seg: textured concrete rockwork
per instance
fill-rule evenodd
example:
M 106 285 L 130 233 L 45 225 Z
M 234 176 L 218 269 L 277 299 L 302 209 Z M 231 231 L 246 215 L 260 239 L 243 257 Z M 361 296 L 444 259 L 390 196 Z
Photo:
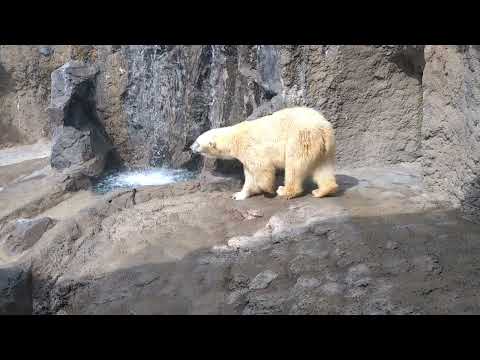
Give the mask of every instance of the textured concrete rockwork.
M 462 206 L 466 216 L 475 221 L 480 221 L 480 127 L 479 123 L 480 115 L 480 54 L 478 46 L 427 46 L 425 50 L 426 63 L 423 78 L 423 105 L 422 142 L 424 179 L 427 186 L 432 191 L 445 194 L 447 198 L 456 206 Z
M 193 158 L 188 148 L 197 136 L 210 128 L 233 124 L 246 119 L 255 108 L 278 93 L 280 86 L 280 81 L 275 61 L 275 51 L 270 47 L 265 47 L 213 46 L 125 46 L 119 51 L 127 61 L 126 74 L 128 78 L 124 101 L 124 110 L 127 115 L 127 142 L 133 150 L 130 154 L 120 153 L 130 162 L 165 164 L 173 166 L 194 166 L 200 158 Z M 257 61 L 264 61 L 258 67 Z
M 121 49 L 128 62 L 128 77 L 124 107 L 127 114 L 129 141 L 133 148 L 143 149 L 132 153 L 149 159 L 138 160 L 183 167 L 194 160 L 187 148 L 198 134 L 212 127 L 224 126 L 270 113 L 286 106 L 307 105 L 323 111 L 336 127 L 339 145 L 338 156 L 340 164 L 349 165 L 383 164 L 414 161 L 419 157 L 421 108 L 421 93 L 422 49 L 365 46 L 138 46 Z
M 52 130 L 49 124 L 46 109 L 48 105 L 50 94 L 50 73 L 65 63 L 70 58 L 68 46 L 24 46 L 2 45 L 0 49 L 0 147 L 17 143 L 33 143 L 41 138 L 50 136 Z
M 323 111 L 336 126 L 339 140 L 338 155 L 340 163 L 348 165 L 384 164 L 415 160 L 419 154 L 419 131 L 421 116 L 421 70 L 422 48 L 395 46 L 275 46 L 268 45 L 230 46 L 217 45 L 195 46 L 153 46 L 75 46 L 52 48 L 51 52 L 30 46 L 0 49 L 0 59 L 12 59 L 9 67 L 0 72 L 1 91 L 18 96 L 18 91 L 11 89 L 9 78 L 23 71 L 21 64 L 36 61 L 41 65 L 44 58 L 56 59 L 63 53 L 62 60 L 76 59 L 91 64 L 96 64 L 100 70 L 97 79 L 97 110 L 100 119 L 123 160 L 132 165 L 157 164 L 198 167 L 201 159 L 193 157 L 187 148 L 200 133 L 212 127 L 224 126 L 267 114 L 289 105 L 308 105 Z M 37 72 L 28 78 L 33 85 L 43 84 L 44 101 L 34 108 L 46 120 L 45 111 L 49 85 Z M 46 75 L 63 63 L 51 60 Z M 5 118 L 16 116 L 13 108 L 6 107 Z M 28 126 L 38 132 L 39 126 L 32 124 Z M 2 125 L 17 122 L 2 120 Z M 29 97 L 38 102 L 35 93 Z M 17 53 L 25 54 L 21 59 Z
M 321 110 L 334 125 L 338 142 L 338 159 L 340 165 L 358 165 L 395 163 L 413 161 L 419 156 L 420 138 L 421 102 L 422 97 L 421 82 L 421 66 L 405 66 L 419 61 L 422 56 L 422 48 L 412 51 L 400 46 L 390 47 L 364 46 L 294 46 L 281 48 L 284 89 L 288 103 L 307 105 Z

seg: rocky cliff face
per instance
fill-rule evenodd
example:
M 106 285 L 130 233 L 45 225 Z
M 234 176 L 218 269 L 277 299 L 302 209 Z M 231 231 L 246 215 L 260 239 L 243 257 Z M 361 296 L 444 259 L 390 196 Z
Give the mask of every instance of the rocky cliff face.
M 321 110 L 335 125 L 338 141 L 338 162 L 340 166 L 364 166 L 419 162 L 423 165 L 426 185 L 433 191 L 445 193 L 453 203 L 478 206 L 478 114 L 480 107 L 478 100 L 478 47 L 472 46 L 295 46 L 246 46 L 201 45 L 189 46 L 111 46 L 4 46 L 0 47 L 0 108 L 1 144 L 16 142 L 32 142 L 44 136 L 51 137 L 52 129 L 45 112 L 50 91 L 50 73 L 71 58 L 99 68 L 96 80 L 96 108 L 98 118 L 122 161 L 131 166 L 165 165 L 175 167 L 235 169 L 235 164 L 204 163 L 188 151 L 188 147 L 199 134 L 210 128 L 228 125 L 267 114 L 286 106 L 305 105 Z
M 132 165 L 197 166 L 200 159 L 193 157 L 187 148 L 199 134 L 210 128 L 228 125 L 270 113 L 285 106 L 306 105 L 322 110 L 336 126 L 339 145 L 338 155 L 339 163 L 363 165 L 414 161 L 419 156 L 422 89 L 421 84 L 423 49 L 413 47 L 343 46 L 243 46 L 198 45 L 194 46 L 94 46 L 50 48 L 48 55 L 42 55 L 41 48 L 29 47 L 2 47 L 2 59 L 14 58 L 17 64 L 28 62 L 34 74 L 24 74 L 26 78 L 43 91 L 41 96 L 31 93 L 26 98 L 35 101 L 36 123 L 24 125 L 25 129 L 34 129 L 34 135 L 12 140 L 27 142 L 52 134 L 45 113 L 48 102 L 50 72 L 69 59 L 80 59 L 101 68 L 97 82 L 97 110 L 100 118 L 123 160 Z M 11 124 L 12 131 L 20 116 L 8 107 L 1 124 Z M 21 66 L 11 66 L 4 71 L 4 78 L 23 72 Z M 5 100 L 21 96 L 17 86 L 1 97 Z M 52 66 L 42 74 L 43 61 Z M 20 59 L 18 53 L 30 53 Z M 10 82 L 2 80 L 5 88 Z
M 114 50 L 112 54 L 104 53 L 106 65 L 103 72 L 103 81 L 99 80 L 100 108 L 104 115 L 105 127 L 119 150 L 119 154 L 127 163 L 141 165 L 198 166 L 200 158 L 193 158 L 188 148 L 197 136 L 210 128 L 233 124 L 244 120 L 258 107 L 280 93 L 281 89 L 277 51 L 271 47 L 203 46 L 123 46 Z

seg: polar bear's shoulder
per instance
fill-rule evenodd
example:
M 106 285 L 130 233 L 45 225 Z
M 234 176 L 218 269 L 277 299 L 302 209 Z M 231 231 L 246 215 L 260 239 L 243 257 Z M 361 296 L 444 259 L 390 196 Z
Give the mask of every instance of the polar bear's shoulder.
M 271 115 L 272 118 L 281 119 L 294 122 L 302 125 L 311 126 L 317 126 L 330 128 L 332 125 L 323 115 L 322 113 L 312 108 L 304 107 L 292 107 L 277 111 Z

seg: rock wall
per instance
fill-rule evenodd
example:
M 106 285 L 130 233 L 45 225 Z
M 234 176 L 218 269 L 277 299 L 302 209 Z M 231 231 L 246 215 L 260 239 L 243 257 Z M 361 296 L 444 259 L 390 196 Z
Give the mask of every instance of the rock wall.
M 282 48 L 284 89 L 288 104 L 298 104 L 310 106 L 322 111 L 334 124 L 338 141 L 338 161 L 340 165 L 376 165 L 415 161 L 419 157 L 420 137 L 421 103 L 422 98 L 421 77 L 423 65 L 423 48 L 410 46 L 294 46 L 287 48 Z
M 91 46 L 73 45 L 0 45 L 0 148 L 16 144 L 30 144 L 45 138 L 50 138 L 53 134 L 54 127 L 49 121 L 47 110 L 49 105 L 51 89 L 51 73 L 70 60 L 95 61 L 97 48 Z
M 197 136 L 212 127 L 217 127 L 236 123 L 245 119 L 259 106 L 280 92 L 280 80 L 275 61 L 276 52 L 270 47 L 265 47 L 209 46 L 122 46 L 101 52 L 105 65 L 99 79 L 99 110 L 103 115 L 105 127 L 116 145 L 123 160 L 132 165 L 159 165 L 195 167 L 199 162 L 199 157 L 193 158 L 188 148 Z M 258 55 L 263 62 L 258 70 L 254 70 Z
M 101 69 L 97 81 L 97 110 L 105 128 L 125 162 L 132 165 L 198 166 L 200 158 L 193 158 L 187 148 L 198 135 L 209 128 L 228 125 L 269 113 L 285 106 L 306 105 L 322 110 L 337 127 L 339 163 L 347 165 L 384 164 L 415 160 L 419 156 L 422 89 L 421 80 L 423 48 L 392 46 L 272 46 L 268 45 L 248 46 L 197 45 L 193 46 L 71 46 L 43 47 L 21 46 L 0 48 L 1 100 L 10 105 L 3 107 L 1 125 L 10 128 L 8 135 L 11 142 L 31 142 L 43 136 L 52 136 L 45 110 L 48 104 L 50 73 L 70 59 L 79 59 L 91 64 L 95 63 Z M 15 99 L 27 99 L 32 105 L 18 115 L 15 109 Z M 16 79 L 12 88 L 10 77 L 19 78 L 21 73 L 23 81 Z M 28 93 L 22 94 L 24 83 L 29 84 Z M 42 55 L 42 49 L 50 49 L 48 55 Z
M 48 123 L 48 117 L 46 111 L 50 97 L 50 76 L 51 72 L 62 65 L 70 58 L 69 48 L 64 46 L 55 46 L 51 47 L 41 46 L 23 46 L 1 45 L 0 50 L 0 147 L 17 143 L 32 143 L 42 138 L 51 136 L 51 129 Z
M 164 164 L 175 167 L 195 165 L 198 160 L 187 149 L 198 135 L 209 128 L 228 125 L 270 113 L 285 106 L 306 105 L 322 110 L 334 124 L 337 130 L 339 163 L 346 165 L 382 164 L 414 161 L 419 157 L 421 106 L 422 95 L 421 81 L 423 50 L 397 47 L 353 46 L 125 46 L 106 58 L 119 58 L 123 66 L 105 73 L 110 79 L 122 76 L 120 92 L 114 85 L 106 91 L 116 93 L 117 103 L 124 106 L 115 113 L 122 126 L 105 126 L 116 143 L 124 160 L 133 164 Z M 123 112 L 121 122 L 118 114 Z
M 422 161 L 425 183 L 430 190 L 443 194 L 456 206 L 461 206 L 466 216 L 476 221 L 480 221 L 480 84 L 480 48 L 476 46 L 427 46 L 425 50 L 426 65 L 423 76 L 423 84 L 424 92 L 423 97 L 422 148 L 423 156 Z

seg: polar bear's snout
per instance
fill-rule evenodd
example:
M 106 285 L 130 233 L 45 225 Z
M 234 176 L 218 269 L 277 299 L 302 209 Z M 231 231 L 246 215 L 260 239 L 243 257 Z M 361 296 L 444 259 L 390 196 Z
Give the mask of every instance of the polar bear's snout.
M 198 153 L 199 153 L 200 145 L 199 146 L 198 142 L 194 142 L 191 146 L 190 149 L 193 151 L 191 152 Z

